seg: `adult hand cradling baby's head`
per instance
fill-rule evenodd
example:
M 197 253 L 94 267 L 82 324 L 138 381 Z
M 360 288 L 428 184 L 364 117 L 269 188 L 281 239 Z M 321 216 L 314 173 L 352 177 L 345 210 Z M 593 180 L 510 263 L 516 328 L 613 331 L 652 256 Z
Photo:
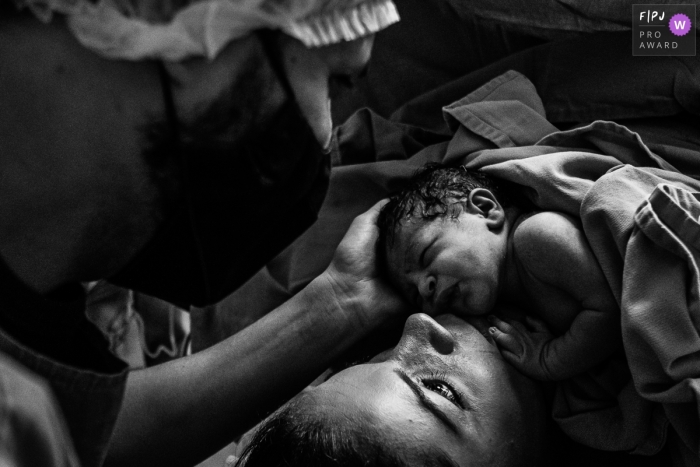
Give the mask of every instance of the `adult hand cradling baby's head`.
M 378 229 L 376 222 L 380 210 L 387 200 L 382 200 L 354 220 L 345 236 L 339 245 L 329 266 L 322 276 L 332 283 L 341 302 L 347 302 L 356 311 L 352 319 L 357 320 L 358 329 L 369 330 L 388 319 L 400 316 L 407 311 L 407 305 L 380 274 L 377 264 L 376 253 L 376 245 L 378 237 Z M 344 305 L 339 309 L 347 309 Z

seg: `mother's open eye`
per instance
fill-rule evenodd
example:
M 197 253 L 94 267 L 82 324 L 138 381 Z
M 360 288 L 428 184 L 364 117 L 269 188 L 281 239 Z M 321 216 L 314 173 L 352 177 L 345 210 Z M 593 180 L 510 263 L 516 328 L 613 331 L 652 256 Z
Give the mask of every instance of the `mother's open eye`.
M 420 381 L 423 386 L 427 389 L 438 394 L 451 402 L 461 408 L 463 408 L 462 399 L 458 391 L 453 388 L 450 384 L 442 380 L 440 376 L 436 375 L 428 378 L 421 378 Z

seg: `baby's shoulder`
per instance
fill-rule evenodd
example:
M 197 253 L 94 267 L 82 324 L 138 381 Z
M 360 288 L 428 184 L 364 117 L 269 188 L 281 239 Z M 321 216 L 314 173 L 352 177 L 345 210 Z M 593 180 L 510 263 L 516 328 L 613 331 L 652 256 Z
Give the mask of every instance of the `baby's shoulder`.
M 513 238 L 514 247 L 521 259 L 526 260 L 541 260 L 545 258 L 556 258 L 562 255 L 566 256 L 567 251 L 577 247 L 581 241 L 585 241 L 580 221 L 576 218 L 567 214 L 551 211 L 542 211 L 530 214 L 516 222 Z

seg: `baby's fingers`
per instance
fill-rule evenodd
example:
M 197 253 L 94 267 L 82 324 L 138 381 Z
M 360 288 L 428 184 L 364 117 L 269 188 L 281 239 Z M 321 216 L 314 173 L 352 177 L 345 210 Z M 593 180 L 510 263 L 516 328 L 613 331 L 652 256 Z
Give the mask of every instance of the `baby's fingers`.
M 517 337 L 519 334 L 510 324 L 495 317 L 489 317 L 489 320 L 492 325 L 489 329 L 490 334 L 494 339 L 499 347 L 504 349 L 515 355 L 520 355 L 523 351 L 523 346 Z

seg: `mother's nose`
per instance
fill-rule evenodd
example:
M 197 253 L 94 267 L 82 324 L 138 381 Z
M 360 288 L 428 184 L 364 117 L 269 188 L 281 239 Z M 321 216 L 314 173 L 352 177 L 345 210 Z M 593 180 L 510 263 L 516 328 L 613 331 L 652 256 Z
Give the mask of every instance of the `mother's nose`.
M 454 336 L 446 329 L 440 325 L 428 315 L 421 313 L 410 315 L 405 324 L 403 333 L 397 349 L 400 353 L 413 353 L 423 351 L 429 351 L 433 350 L 444 355 L 454 352 L 455 342 Z

